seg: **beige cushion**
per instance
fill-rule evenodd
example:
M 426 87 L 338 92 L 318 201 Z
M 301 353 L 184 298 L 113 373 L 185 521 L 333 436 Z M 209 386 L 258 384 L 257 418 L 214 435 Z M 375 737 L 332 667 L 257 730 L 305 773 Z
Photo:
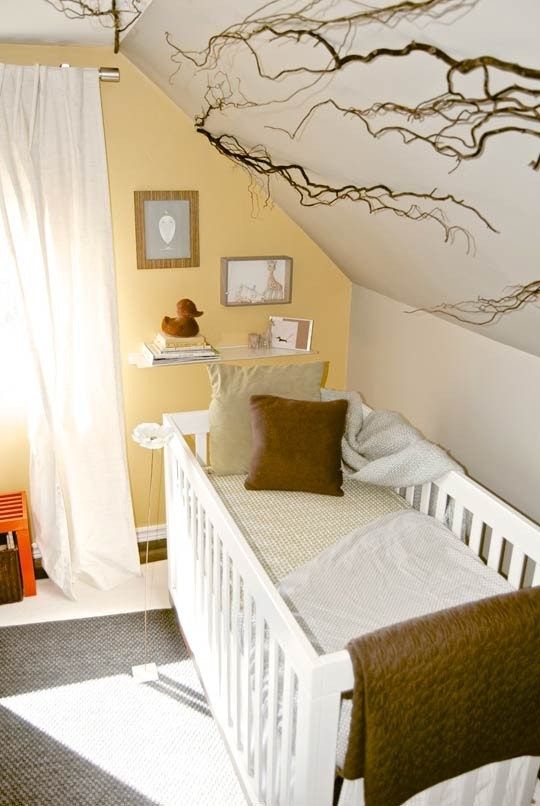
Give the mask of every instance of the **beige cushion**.
M 283 365 L 260 365 L 247 367 L 229 364 L 208 364 L 212 393 L 210 408 L 210 461 L 213 471 L 220 475 L 248 473 L 251 455 L 251 430 L 249 400 L 250 396 L 267 394 L 302 400 L 320 401 L 320 389 L 324 366 L 322 361 L 303 364 Z
M 250 398 L 253 447 L 249 474 L 245 482 L 246 490 L 279 490 L 302 491 L 326 495 L 343 496 L 341 462 L 341 440 L 343 435 L 348 404 L 346 400 L 337 400 L 329 402 L 292 400 L 273 396 L 259 395 Z

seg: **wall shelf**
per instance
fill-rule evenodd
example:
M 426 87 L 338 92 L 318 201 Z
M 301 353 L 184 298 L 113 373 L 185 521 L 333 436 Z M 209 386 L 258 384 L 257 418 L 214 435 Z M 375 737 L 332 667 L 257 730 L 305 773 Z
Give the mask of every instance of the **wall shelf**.
M 217 349 L 221 357 L 220 361 L 245 360 L 291 357 L 299 357 L 317 354 L 317 351 L 310 350 L 310 351 L 290 349 L 274 348 L 267 348 L 253 349 L 240 345 L 235 346 L 219 346 Z M 215 361 L 196 360 L 192 361 L 181 360 L 150 363 L 141 352 L 137 352 L 128 354 L 128 363 L 139 368 L 153 368 L 167 366 L 177 366 L 187 364 L 200 364 L 215 363 Z

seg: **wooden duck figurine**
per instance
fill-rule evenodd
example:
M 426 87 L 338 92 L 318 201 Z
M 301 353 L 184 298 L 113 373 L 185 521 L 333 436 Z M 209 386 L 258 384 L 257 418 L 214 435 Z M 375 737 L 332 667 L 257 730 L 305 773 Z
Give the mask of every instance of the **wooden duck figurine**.
M 166 316 L 163 318 L 161 328 L 163 332 L 175 337 L 189 337 L 196 336 L 199 331 L 199 326 L 195 317 L 201 316 L 204 312 L 198 311 L 194 302 L 189 299 L 182 299 L 176 304 L 177 317 L 173 318 Z

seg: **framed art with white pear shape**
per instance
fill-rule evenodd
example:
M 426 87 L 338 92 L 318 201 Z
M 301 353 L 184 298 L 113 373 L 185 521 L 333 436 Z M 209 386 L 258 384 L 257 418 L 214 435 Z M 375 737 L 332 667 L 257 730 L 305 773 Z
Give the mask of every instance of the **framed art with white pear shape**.
M 199 266 L 198 191 L 134 191 L 137 269 L 152 269 L 194 267 Z

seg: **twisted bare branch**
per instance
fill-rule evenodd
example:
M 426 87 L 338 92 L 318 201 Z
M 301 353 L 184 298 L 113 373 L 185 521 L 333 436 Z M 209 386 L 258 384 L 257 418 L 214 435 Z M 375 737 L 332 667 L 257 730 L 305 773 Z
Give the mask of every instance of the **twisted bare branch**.
M 142 14 L 141 0 L 108 0 L 109 5 L 102 9 L 100 0 L 51 0 L 44 0 L 57 11 L 64 14 L 69 19 L 76 19 L 95 18 L 106 27 L 110 27 L 114 32 L 114 52 L 118 53 L 120 46 L 120 37 L 138 18 Z
M 168 35 L 167 40 L 172 49 L 172 62 L 188 59 L 199 68 L 214 69 L 228 48 L 245 47 L 253 58 L 258 76 L 265 81 L 281 82 L 290 78 L 305 76 L 308 83 L 303 89 L 311 88 L 324 77 L 333 75 L 354 64 L 371 65 L 382 59 L 403 59 L 415 54 L 424 56 L 444 68 L 441 92 L 413 107 L 391 100 L 376 103 L 368 108 L 344 107 L 331 98 L 310 108 L 290 136 L 294 137 L 323 105 L 331 104 L 340 114 L 357 118 L 372 137 L 380 137 L 395 132 L 405 144 L 417 141 L 427 144 L 439 154 L 454 159 L 457 167 L 462 161 L 480 157 L 489 141 L 504 134 L 516 133 L 540 139 L 540 69 L 502 59 L 488 54 L 461 59 L 428 42 L 410 42 L 400 48 L 378 47 L 365 53 L 349 52 L 348 43 L 350 32 L 372 22 L 394 25 L 403 20 L 440 19 L 459 10 L 466 11 L 475 4 L 450 0 L 427 0 L 418 3 L 403 2 L 376 9 L 363 6 L 360 11 L 338 16 L 316 15 L 320 0 L 313 0 L 294 12 L 264 14 L 274 3 L 265 4 L 262 9 L 211 38 L 203 49 L 196 51 L 181 50 Z M 323 57 L 319 66 L 298 65 L 281 67 L 278 71 L 270 72 L 264 66 L 262 44 L 278 46 L 282 42 L 308 43 Z M 467 97 L 456 87 L 456 78 L 478 72 L 482 80 L 482 92 L 476 97 Z M 506 76 L 512 77 L 510 83 L 495 92 L 492 88 L 494 81 Z M 540 170 L 540 155 L 528 164 L 535 170 Z M 275 103 L 284 103 L 284 98 L 276 98 Z
M 270 1 L 240 22 L 211 37 L 202 50 L 181 50 L 167 35 L 172 51 L 171 60 L 178 65 L 187 60 L 210 76 L 204 106 L 195 126 L 214 148 L 247 171 L 251 180 L 258 179 L 269 199 L 271 177 L 276 176 L 284 180 L 297 193 L 301 206 L 332 205 L 342 200 L 364 203 L 370 213 L 389 212 L 416 222 L 430 220 L 443 228 L 445 241 L 454 241 L 458 234 L 464 235 L 468 251 L 474 246 L 470 232 L 450 222 L 448 211 L 459 209 L 473 214 L 492 231 L 496 230 L 483 214 L 464 200 L 434 189 L 424 193 L 412 190 L 397 190 L 385 183 L 336 185 L 315 178 L 307 167 L 296 161 L 279 160 L 264 143 L 249 145 L 230 133 L 215 134 L 218 125 L 223 130 L 226 113 L 285 103 L 314 88 L 321 79 L 337 74 L 354 64 L 367 67 L 384 59 L 397 62 L 414 57 L 427 59 L 440 70 L 432 72 L 442 79 L 439 93 L 413 106 L 391 99 L 366 106 L 344 105 L 331 95 L 311 105 L 291 131 L 268 125 L 295 140 L 323 108 L 330 108 L 343 117 L 356 119 L 373 139 L 396 135 L 404 145 L 419 141 L 455 163 L 453 171 L 465 160 L 481 158 L 492 139 L 512 133 L 540 140 L 540 69 L 483 53 L 462 59 L 427 41 L 411 41 L 400 47 L 376 47 L 361 53 L 350 45 L 361 27 L 376 23 L 394 27 L 404 20 L 415 22 L 435 20 L 448 22 L 471 9 L 477 1 L 443 0 L 403 1 L 376 9 L 362 4 L 357 11 L 335 16 L 318 0 L 293 4 L 291 10 L 275 12 L 276 2 Z M 479 298 L 454 304 L 444 303 L 429 310 L 469 323 L 488 324 L 539 299 L 540 280 L 514 288 L 499 298 Z M 229 79 L 216 84 L 210 77 L 223 61 L 243 49 L 250 55 L 258 78 L 277 87 L 272 100 L 260 101 L 245 98 L 238 85 L 233 93 Z M 280 67 L 276 72 L 265 67 L 269 47 L 285 44 L 310 45 L 313 53 L 321 55 L 317 63 L 299 64 L 295 49 L 295 62 L 287 64 L 288 49 L 280 49 Z M 479 75 L 478 87 L 471 96 L 460 90 L 459 77 Z M 540 155 L 528 164 L 535 170 L 540 170 Z
M 199 50 L 185 50 L 174 44 L 169 33 L 166 38 L 173 51 L 171 60 L 177 64 L 189 59 L 197 68 L 216 69 L 224 50 L 239 44 L 248 46 L 250 42 L 268 35 L 272 37 L 300 41 L 303 35 L 343 32 L 342 42 L 346 40 L 349 33 L 366 25 L 377 23 L 393 27 L 404 21 L 411 22 L 423 17 L 434 21 L 455 18 L 466 13 L 477 4 L 479 0 L 421 0 L 417 2 L 406 0 L 378 8 L 369 7 L 362 3 L 359 11 L 333 16 L 327 7 L 322 7 L 321 0 L 312 0 L 288 11 L 265 14 L 275 3 L 269 2 L 260 7 L 241 21 L 230 26 L 210 38 L 205 46 Z M 320 17 L 316 14 L 321 6 Z
M 416 313 L 421 311 L 436 314 L 442 314 L 464 323 L 480 325 L 485 325 L 493 323 L 505 315 L 520 310 L 528 304 L 540 301 L 540 280 L 535 280 L 525 284 L 517 285 L 510 288 L 508 293 L 498 298 L 487 298 L 479 296 L 475 299 L 462 301 L 455 303 L 445 303 L 429 308 L 419 308 L 405 313 Z
M 208 106 L 205 112 L 196 121 L 196 128 L 218 152 L 246 170 L 251 177 L 257 176 L 268 201 L 270 197 L 270 181 L 273 176 L 284 180 L 296 193 L 302 206 L 331 206 L 339 201 L 359 202 L 365 205 L 370 213 L 389 212 L 412 221 L 432 221 L 442 228 L 445 241 L 453 243 L 458 235 L 464 236 L 467 254 L 474 250 L 474 239 L 470 232 L 463 227 L 450 223 L 446 209 L 453 206 L 477 217 L 486 227 L 495 232 L 493 225 L 473 206 L 452 194 L 439 192 L 436 188 L 429 192 L 402 191 L 396 190 L 383 183 L 365 186 L 356 184 L 334 185 L 313 178 L 305 166 L 298 163 L 276 161 L 263 144 L 249 147 L 232 134 L 215 135 L 207 126 L 212 113 L 221 109 L 219 103 L 215 106 Z

